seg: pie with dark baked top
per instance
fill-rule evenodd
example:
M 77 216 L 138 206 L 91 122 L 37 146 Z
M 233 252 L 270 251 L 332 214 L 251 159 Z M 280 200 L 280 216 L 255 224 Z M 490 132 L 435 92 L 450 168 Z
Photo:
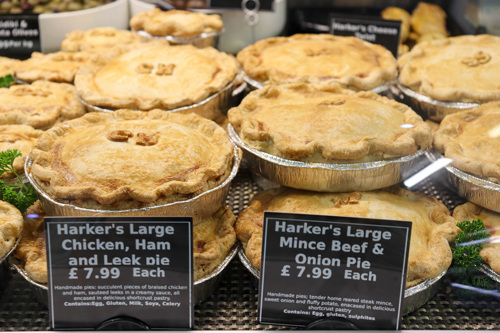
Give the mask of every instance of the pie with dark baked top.
M 410 107 L 370 92 L 355 92 L 335 86 L 324 85 L 318 86 L 298 83 L 287 85 L 270 85 L 252 92 L 246 96 L 238 107 L 230 109 L 228 113 L 229 121 L 245 144 L 258 150 L 283 158 L 308 162 L 331 163 L 352 163 L 384 160 L 416 153 L 419 149 L 429 147 L 433 141 L 430 127 Z
M 335 193 L 322 193 L 301 191 L 284 188 L 276 188 L 258 193 L 252 200 L 249 206 L 239 215 L 235 227 L 238 239 L 242 242 L 247 257 L 255 268 L 260 269 L 261 257 L 263 217 L 265 211 L 358 217 L 381 219 L 408 220 L 412 222 L 412 228 L 408 264 L 406 287 L 411 287 L 426 279 L 437 277 L 450 266 L 452 259 L 452 254 L 449 244 L 459 231 L 454 220 L 445 206 L 436 199 L 420 194 L 397 188 L 367 192 Z
M 434 147 L 448 158 L 452 159 L 452 165 L 459 169 L 495 183 L 500 184 L 500 101 L 483 104 L 476 108 L 470 109 L 449 115 L 444 118 L 434 136 Z
M 466 102 L 483 103 L 500 99 L 500 90 L 498 86 L 500 79 L 500 36 L 482 35 L 473 36 L 467 35 L 423 42 L 418 44 L 409 52 L 400 57 L 398 61 L 399 67 L 399 80 L 401 84 L 416 92 L 436 100 L 448 102 Z
M 9 203 L 0 200 L 0 259 L 4 259 L 4 256 L 12 250 L 15 245 L 17 240 L 21 233 L 23 226 L 23 217 L 19 210 L 14 206 Z
M 61 50 L 64 51 L 74 52 L 83 51 L 96 51 L 104 48 L 108 48 L 123 44 L 130 44 L 147 42 L 151 40 L 129 30 L 119 30 L 112 27 L 100 27 L 92 29 L 86 31 L 78 30 L 73 31 L 67 34 L 61 44 Z
M 103 210 L 119 210 L 155 206 L 189 199 L 221 184 L 227 179 L 233 166 L 234 147 L 223 129 L 213 122 L 195 114 L 180 114 L 157 110 L 146 112 L 127 110 L 118 110 L 112 113 L 89 113 L 80 118 L 60 124 L 44 133 L 30 154 L 33 161 L 31 169 L 32 176 L 40 188 L 56 201 L 71 204 L 79 207 Z
M 491 236 L 490 240 L 486 240 L 483 244 L 483 248 L 480 252 L 480 255 L 483 259 L 496 273 L 500 274 L 500 213 L 492 211 L 469 202 L 465 204 L 456 207 L 453 214 L 457 221 L 470 221 L 480 219 L 483 221 L 485 227 L 487 227 Z
M 373 44 L 354 37 L 335 36 L 328 34 L 299 34 L 288 37 L 275 37 L 259 41 L 246 47 L 236 55 L 244 71 L 250 78 L 263 84 L 272 83 L 286 83 L 306 81 L 313 83 L 338 83 L 349 89 L 358 90 L 370 90 L 387 83 L 396 78 L 397 74 L 397 63 L 391 52 L 379 45 Z

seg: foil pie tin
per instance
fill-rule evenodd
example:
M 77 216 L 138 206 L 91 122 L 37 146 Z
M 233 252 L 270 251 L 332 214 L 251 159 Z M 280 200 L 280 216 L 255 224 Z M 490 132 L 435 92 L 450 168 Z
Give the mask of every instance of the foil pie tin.
M 495 284 L 495 286 L 496 290 L 500 290 L 500 274 L 496 273 L 490 266 L 486 264 L 482 264 L 479 269 L 482 273 L 489 277 Z
M 424 156 L 427 149 L 421 150 L 414 154 L 390 160 L 363 163 L 339 164 L 309 163 L 285 159 L 259 151 L 245 144 L 229 123 L 228 130 L 231 140 L 244 151 L 244 163 L 247 168 L 273 182 L 289 187 L 300 189 L 323 192 L 335 192 L 368 191 L 388 187 L 398 183 L 413 174 L 419 166 L 420 158 Z
M 438 122 L 442 121 L 445 116 L 464 110 L 480 106 L 476 103 L 452 102 L 446 102 L 435 100 L 427 96 L 418 93 L 406 87 L 399 82 L 399 80 L 395 80 L 394 84 L 391 88 L 392 94 L 395 98 L 397 100 L 409 106 L 418 113 L 425 118 Z
M 194 46 L 198 48 L 202 48 L 209 47 L 217 48 L 220 34 L 223 32 L 221 31 L 217 32 L 201 33 L 200 35 L 188 38 L 184 37 L 177 37 L 169 35 L 163 36 L 154 36 L 143 30 L 131 30 L 144 37 L 154 39 L 167 40 L 170 44 L 175 45 L 185 45 L 189 44 Z
M 444 271 L 438 276 L 434 278 L 426 280 L 417 285 L 405 290 L 405 293 L 402 308 L 402 314 L 404 315 L 408 314 L 421 307 L 435 295 L 439 289 L 443 277 L 447 271 Z M 260 271 L 254 268 L 246 256 L 243 248 L 241 247 L 238 253 L 239 259 L 248 271 L 250 272 L 254 279 L 255 285 L 257 288 L 260 277 Z
M 232 181 L 238 172 L 241 156 L 239 149 L 234 147 L 233 167 L 225 181 L 218 186 L 189 199 L 161 205 L 127 210 L 103 210 L 84 208 L 69 204 L 59 202 L 51 197 L 39 187 L 31 172 L 31 166 L 33 161 L 28 154 L 25 165 L 25 170 L 30 170 L 26 174 L 29 181 L 38 193 L 40 201 L 47 216 L 146 216 L 210 216 L 224 204 Z
M 444 182 L 445 185 L 460 196 L 480 206 L 500 213 L 500 184 L 497 184 L 462 171 L 450 165 L 439 171 L 439 180 Z M 432 163 L 443 157 L 439 152 L 434 150 L 426 152 L 427 157 Z
M 237 242 L 232 248 L 222 263 L 211 273 L 202 279 L 194 282 L 193 289 L 194 302 L 199 303 L 210 297 L 216 290 L 223 277 L 223 272 L 239 251 L 239 245 Z M 48 288 L 47 284 L 39 283 L 30 278 L 20 261 L 16 258 L 12 257 L 9 260 L 10 265 L 28 282 L 30 288 L 38 302 L 48 308 Z
M 240 75 L 238 73 L 234 80 L 221 90 L 198 103 L 172 109 L 164 110 L 170 112 L 191 113 L 195 113 L 208 119 L 215 120 L 226 114 L 229 109 L 234 105 L 235 96 L 233 96 L 233 91 L 236 87 L 236 83 L 240 80 Z M 115 111 L 116 109 L 95 106 L 87 102 L 79 96 L 78 97 L 81 103 L 86 107 L 89 112 L 106 112 L 111 113 Z M 136 108 L 125 108 L 127 109 L 136 110 Z

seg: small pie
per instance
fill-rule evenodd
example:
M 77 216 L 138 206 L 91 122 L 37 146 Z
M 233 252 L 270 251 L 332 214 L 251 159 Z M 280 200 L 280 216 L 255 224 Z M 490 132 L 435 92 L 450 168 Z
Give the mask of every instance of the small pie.
M 195 114 L 180 114 L 157 110 L 146 112 L 127 110 L 118 110 L 112 113 L 89 113 L 82 117 L 53 127 L 42 135 L 30 155 L 33 160 L 31 171 L 34 179 L 40 188 L 56 201 L 80 207 L 103 210 L 115 210 L 134 209 L 165 204 L 192 198 L 223 183 L 229 175 L 233 166 L 234 147 L 223 129 L 213 122 Z
M 61 45 L 61 50 L 69 52 L 88 51 L 92 51 L 114 47 L 117 45 L 127 44 L 142 43 L 151 40 L 129 30 L 121 30 L 111 27 L 100 27 L 92 29 L 86 31 L 78 30 L 73 31 L 67 34 Z
M 0 88 L 0 125 L 15 124 L 20 124 L 29 125 L 38 129 L 45 129 L 54 125 L 55 123 L 79 117 L 86 113 L 86 109 L 78 99 L 74 86 L 66 83 L 57 83 L 41 80 L 28 85 L 15 85 L 8 88 Z
M 478 35 L 476 36 L 461 36 L 423 42 L 418 44 L 408 53 L 399 58 L 399 80 L 401 84 L 418 93 L 439 101 L 450 102 L 484 103 L 490 101 L 500 100 L 500 90 L 498 84 L 500 80 L 500 37 L 489 35 Z
M 0 76 L 5 76 L 9 74 L 14 76 L 17 67 L 21 62 L 20 60 L 8 58 L 6 57 L 0 57 Z
M 384 160 L 416 153 L 419 149 L 429 147 L 433 141 L 430 127 L 410 107 L 370 92 L 356 92 L 329 85 L 316 86 L 303 83 L 285 85 L 268 85 L 247 95 L 238 107 L 232 108 L 228 113 L 229 121 L 245 144 L 259 150 L 279 157 L 306 162 L 327 163 L 354 163 Z
M 130 21 L 130 26 L 133 30 L 140 31 L 144 31 L 154 36 L 169 36 L 186 38 L 190 38 L 199 36 L 203 33 L 209 33 L 220 32 L 223 28 L 223 22 L 221 16 L 216 14 L 210 15 L 202 13 L 193 12 L 182 10 L 175 10 L 163 11 L 158 8 L 148 11 L 140 12 L 132 17 Z
M 198 103 L 221 90 L 234 80 L 238 72 L 238 65 L 233 56 L 218 51 L 212 48 L 199 49 L 191 45 L 170 46 L 165 42 L 156 41 L 142 44 L 110 61 L 106 61 L 102 58 L 97 58 L 86 66 L 81 68 L 76 75 L 75 84 L 78 93 L 85 102 L 94 106 L 114 109 L 119 108 L 127 108 L 143 110 L 158 108 L 167 110 Z
M 321 193 L 293 190 L 286 188 L 276 188 L 258 193 L 252 200 L 249 206 L 238 217 L 235 228 L 238 239 L 242 242 L 247 257 L 255 268 L 260 269 L 261 257 L 263 215 L 265 211 L 358 217 L 401 220 L 408 220 L 412 222 L 412 227 L 408 265 L 406 287 L 411 287 L 426 279 L 436 277 L 450 266 L 452 259 L 452 254 L 449 244 L 459 232 L 455 222 L 447 208 L 436 199 L 398 188 L 392 188 L 370 192 L 332 193 Z
M 15 207 L 9 203 L 0 200 L 0 262 L 4 260 L 5 255 L 15 246 L 17 240 L 21 233 L 23 226 L 23 217 L 19 210 Z
M 467 220 L 470 221 L 478 219 L 482 220 L 484 224 L 488 229 L 491 236 L 490 241 L 483 243 L 483 248 L 480 252 L 480 255 L 483 259 L 496 273 L 500 274 L 500 213 L 494 212 L 485 208 L 481 207 L 469 202 L 455 208 L 453 215 L 459 222 Z
M 4 151 L 10 149 L 17 149 L 21 152 L 22 156 L 15 159 L 13 165 L 15 172 L 19 175 L 24 174 L 24 163 L 28 154 L 34 146 L 38 138 L 42 135 L 43 131 L 34 129 L 33 127 L 26 125 L 2 125 L 0 128 L 0 151 Z M 14 174 L 10 172 L 7 172 L 0 175 L 0 179 L 6 181 L 4 180 L 15 178 Z
M 448 158 L 452 159 L 452 165 L 459 169 L 500 185 L 500 101 L 483 104 L 476 108 L 466 110 L 446 116 L 441 123 L 439 128 L 434 135 L 434 147 Z
M 411 26 L 417 38 L 417 42 L 421 42 L 427 40 L 443 39 L 449 35 L 446 26 L 446 18 L 447 16 L 445 12 L 439 5 L 423 2 L 419 2 L 417 6 L 413 11 L 411 17 Z
M 335 36 L 328 34 L 299 34 L 288 37 L 275 37 L 262 40 L 246 47 L 237 54 L 237 58 L 241 64 L 245 73 L 252 79 L 264 84 L 273 83 L 287 83 L 303 81 L 314 83 L 338 83 L 349 89 L 358 90 L 370 90 L 387 83 L 396 78 L 397 74 L 397 62 L 390 51 L 379 45 L 373 44 L 354 37 Z

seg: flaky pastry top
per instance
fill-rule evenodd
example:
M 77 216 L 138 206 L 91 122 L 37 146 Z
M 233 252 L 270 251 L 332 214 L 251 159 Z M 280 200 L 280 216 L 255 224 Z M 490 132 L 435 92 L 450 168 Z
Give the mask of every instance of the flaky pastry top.
M 14 76 L 17 66 L 22 62 L 19 60 L 6 57 L 0 57 L 0 76 L 4 76 L 9 74 Z
M 75 30 L 67 34 L 61 44 L 61 50 L 70 52 L 87 51 L 85 50 L 95 51 L 99 49 L 113 47 L 120 44 L 130 44 L 148 42 L 150 39 L 128 30 L 121 30 L 111 27 L 99 27 L 85 31 L 79 30 Z
M 275 37 L 259 41 L 246 47 L 237 54 L 237 58 L 246 74 L 251 78 L 263 84 L 272 83 L 287 83 L 303 81 L 314 83 L 337 83 L 354 90 L 370 90 L 389 82 L 397 77 L 397 63 L 391 52 L 379 45 L 373 44 L 354 37 L 335 36 L 328 34 L 298 34 L 288 37 Z
M 284 188 L 276 188 L 258 193 L 252 200 L 248 208 L 239 215 L 235 227 L 238 239 L 242 242 L 249 260 L 255 268 L 260 269 L 263 217 L 265 211 L 283 212 L 309 214 L 360 217 L 379 219 L 408 220 L 412 222 L 412 226 L 406 286 L 408 288 L 426 279 L 436 277 L 450 266 L 452 259 L 452 254 L 449 244 L 459 232 L 455 222 L 447 208 L 440 201 L 430 197 L 398 188 L 392 188 L 368 192 L 335 193 L 322 193 L 301 191 Z
M 398 61 L 399 69 L 399 81 L 405 86 L 416 92 L 436 100 L 450 102 L 469 102 L 482 103 L 500 99 L 500 90 L 498 84 L 500 80 L 500 36 L 484 35 L 471 36 L 467 35 L 423 42 L 418 44 L 409 52 L 400 57 Z
M 213 122 L 194 114 L 180 114 L 157 110 L 146 112 L 126 110 L 118 110 L 113 113 L 90 113 L 81 118 L 61 124 L 47 131 L 38 141 L 31 154 L 33 161 L 31 171 L 36 183 L 51 197 L 60 202 L 73 204 L 79 207 L 108 210 L 133 209 L 164 204 L 189 199 L 221 184 L 229 175 L 233 164 L 234 148 L 223 129 Z
M 315 86 L 301 83 L 286 85 L 268 85 L 247 95 L 238 107 L 230 109 L 228 113 L 229 121 L 246 144 L 258 150 L 284 158 L 309 162 L 332 163 L 352 163 L 387 159 L 415 153 L 421 148 L 429 147 L 432 142 L 432 135 L 429 127 L 410 107 L 370 92 L 354 92 L 329 85 Z
M 23 217 L 19 210 L 14 206 L 9 203 L 0 200 L 0 259 L 5 259 L 4 256 L 15 246 L 16 242 L 22 231 L 23 225 Z

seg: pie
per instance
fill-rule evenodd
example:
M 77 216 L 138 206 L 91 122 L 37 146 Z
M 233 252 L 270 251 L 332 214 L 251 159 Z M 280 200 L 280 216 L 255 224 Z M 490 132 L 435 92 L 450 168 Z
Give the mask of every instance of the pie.
M 260 269 L 261 257 L 263 215 L 265 211 L 358 217 L 401 220 L 408 220 L 412 222 L 412 228 L 408 264 L 406 287 L 411 287 L 426 279 L 437 277 L 450 266 L 452 259 L 452 254 L 449 244 L 459 232 L 456 223 L 445 206 L 436 199 L 420 194 L 397 188 L 367 192 L 335 193 L 323 193 L 300 191 L 281 187 L 258 193 L 252 200 L 249 206 L 239 216 L 236 223 L 236 233 L 244 248 L 248 259 L 255 268 Z
M 32 176 L 37 184 L 45 193 L 58 202 L 70 204 L 80 207 L 102 210 L 120 210 L 156 206 L 192 198 L 223 183 L 231 172 L 233 165 L 234 147 L 223 129 L 213 122 L 198 115 L 173 113 L 160 110 L 145 112 L 126 110 L 118 110 L 112 113 L 89 113 L 80 118 L 57 125 L 43 134 L 30 154 L 33 161 L 31 170 Z
M 483 248 L 480 252 L 480 255 L 483 259 L 496 273 L 500 274 L 500 214 L 479 206 L 469 202 L 455 208 L 453 215 L 457 221 L 470 221 L 478 219 L 482 220 L 484 224 L 488 229 L 491 236 L 490 241 L 483 243 Z
M 233 56 L 218 51 L 212 48 L 199 49 L 191 45 L 169 46 L 167 42 L 156 41 L 142 44 L 110 61 L 99 58 L 79 70 L 75 79 L 75 86 L 80 97 L 89 104 L 95 106 L 114 109 L 119 108 L 127 108 L 143 110 L 158 108 L 168 110 L 198 103 L 221 90 L 234 80 L 238 72 L 238 65 Z
M 79 117 L 86 113 L 86 109 L 78 99 L 74 86 L 66 83 L 57 83 L 46 81 L 36 81 L 29 85 L 15 85 L 8 88 L 0 88 L 0 125 L 15 124 L 22 124 L 31 126 L 38 129 L 46 129 L 59 122 Z
M 283 85 L 268 85 L 247 95 L 238 107 L 230 109 L 228 113 L 229 120 L 244 143 L 256 149 L 282 158 L 306 162 L 327 163 L 354 163 L 384 160 L 416 153 L 419 149 L 429 147 L 433 141 L 430 127 L 409 107 L 371 92 L 356 92 L 329 85 L 313 85 L 302 83 Z
M 500 101 L 483 104 L 476 108 L 470 109 L 449 115 L 444 118 L 434 136 L 434 147 L 448 158 L 452 159 L 452 165 L 461 170 L 500 185 Z
M 5 76 L 9 74 L 14 76 L 16 68 L 21 62 L 20 60 L 3 57 L 0 56 L 0 76 Z
M 220 32 L 223 28 L 223 22 L 221 16 L 216 14 L 211 15 L 183 10 L 175 10 L 163 11 L 158 8 L 148 11 L 140 12 L 132 17 L 130 21 L 130 26 L 133 30 L 140 31 L 144 31 L 154 36 L 169 36 L 185 38 L 191 38 L 199 36 L 204 33 L 215 33 Z
M 419 2 L 417 6 L 413 11 L 411 17 L 411 26 L 417 38 L 417 42 L 421 42 L 427 40 L 432 40 L 445 38 L 448 36 L 448 32 L 446 28 L 446 18 L 447 16 L 445 12 L 439 5 L 423 2 Z
M 4 258 L 12 249 L 15 245 L 17 240 L 21 233 L 23 226 L 23 217 L 19 210 L 15 207 L 9 203 L 0 200 L 0 262 L 2 262 Z
M 121 30 L 111 27 L 100 27 L 92 29 L 86 31 L 78 30 L 73 31 L 67 34 L 61 45 L 61 50 L 69 52 L 88 51 L 93 51 L 113 47 L 117 45 L 127 44 L 142 43 L 151 40 L 129 30 Z
M 43 131 L 34 129 L 33 127 L 26 125 L 0 125 L 0 151 L 4 151 L 10 149 L 18 149 L 22 155 L 22 156 L 15 159 L 13 165 L 15 172 L 19 175 L 24 174 L 24 163 L 28 154 L 34 146 L 38 138 L 42 135 Z M 4 181 L 15 178 L 14 174 L 10 172 L 6 172 L 0 175 L 0 179 Z
M 288 37 L 277 37 L 261 40 L 246 47 L 236 55 L 244 71 L 250 78 L 263 84 L 274 83 L 287 83 L 305 81 L 313 83 L 336 83 L 353 90 L 370 90 L 387 83 L 396 78 L 397 74 L 397 63 L 391 52 L 379 45 L 369 43 L 355 37 L 334 36 L 329 34 L 298 34 Z
M 423 42 L 418 44 L 408 53 L 399 58 L 399 80 L 401 84 L 418 93 L 439 101 L 451 102 L 484 103 L 490 101 L 500 100 L 500 90 L 497 84 L 500 80 L 500 37 L 489 35 L 466 36 L 468 35 Z

